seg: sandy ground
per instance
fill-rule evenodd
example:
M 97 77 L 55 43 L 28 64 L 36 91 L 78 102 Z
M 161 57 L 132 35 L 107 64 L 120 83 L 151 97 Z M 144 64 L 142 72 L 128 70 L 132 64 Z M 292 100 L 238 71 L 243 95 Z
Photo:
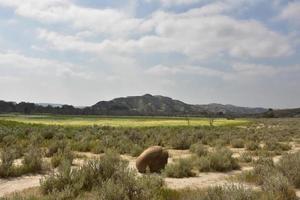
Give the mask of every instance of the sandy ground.
M 226 179 L 235 174 L 239 173 L 239 171 L 232 171 L 234 172 L 226 173 L 200 173 L 197 177 L 181 178 L 166 178 L 165 180 L 167 187 L 171 188 L 172 189 L 178 189 L 189 188 L 193 189 L 200 188 L 204 188 L 210 186 L 223 185 L 227 183 Z
M 34 176 L 25 176 L 17 178 L 5 179 L 0 179 L 0 197 L 2 197 L 8 194 L 24 190 L 25 189 L 38 186 L 40 185 L 40 180 L 42 177 L 42 175 L 36 175 Z

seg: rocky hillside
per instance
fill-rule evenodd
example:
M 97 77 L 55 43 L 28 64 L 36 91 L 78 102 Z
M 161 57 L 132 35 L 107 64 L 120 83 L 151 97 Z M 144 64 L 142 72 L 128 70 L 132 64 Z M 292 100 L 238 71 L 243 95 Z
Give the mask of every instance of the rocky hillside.
M 83 115 L 126 115 L 130 116 L 134 115 L 151 116 L 187 116 L 185 115 L 194 116 L 210 117 L 211 116 L 226 117 L 255 116 L 261 115 L 269 110 L 262 108 L 255 108 L 241 107 L 230 105 L 215 104 L 199 105 L 193 105 L 185 103 L 184 102 L 167 97 L 161 96 L 155 96 L 148 94 L 141 96 L 134 96 L 118 98 L 108 101 L 101 101 L 92 106 L 80 108 L 69 105 L 60 105 L 46 104 L 48 105 L 40 104 L 36 104 L 23 102 L 19 103 L 0 101 L 0 113 L 13 113 L 11 112 L 27 114 L 45 113 L 54 114 Z
M 230 105 L 215 104 L 201 105 L 195 105 L 187 104 L 183 102 L 167 97 L 161 96 L 155 96 L 148 94 L 141 96 L 133 96 L 121 98 L 117 98 L 110 101 L 101 101 L 91 107 L 95 111 L 98 113 L 104 113 L 108 115 L 122 115 L 126 114 L 133 115 L 195 115 L 199 116 L 220 115 L 233 115 L 235 116 L 256 114 L 266 112 L 267 110 L 263 108 L 253 108 L 241 107 Z

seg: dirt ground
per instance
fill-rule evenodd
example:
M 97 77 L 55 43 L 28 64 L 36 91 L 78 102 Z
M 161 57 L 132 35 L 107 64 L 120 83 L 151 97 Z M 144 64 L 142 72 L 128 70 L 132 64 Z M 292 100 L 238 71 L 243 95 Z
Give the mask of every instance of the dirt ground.
M 5 179 L 0 179 L 0 197 L 2 197 L 8 194 L 21 191 L 28 188 L 40 186 L 40 180 L 42 177 L 42 175 L 36 175 L 34 176 L 25 176 L 17 178 Z

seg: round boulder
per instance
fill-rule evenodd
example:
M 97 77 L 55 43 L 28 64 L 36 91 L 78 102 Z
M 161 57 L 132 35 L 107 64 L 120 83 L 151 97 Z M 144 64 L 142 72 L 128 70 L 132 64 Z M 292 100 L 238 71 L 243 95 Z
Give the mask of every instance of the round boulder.
M 169 154 L 168 156 L 168 151 L 164 150 L 162 147 L 158 146 L 152 146 L 147 149 L 137 158 L 136 163 L 136 167 L 140 173 L 145 173 L 148 167 L 151 173 L 156 172 L 160 172 L 163 168 L 164 170 L 166 163 L 167 165 Z

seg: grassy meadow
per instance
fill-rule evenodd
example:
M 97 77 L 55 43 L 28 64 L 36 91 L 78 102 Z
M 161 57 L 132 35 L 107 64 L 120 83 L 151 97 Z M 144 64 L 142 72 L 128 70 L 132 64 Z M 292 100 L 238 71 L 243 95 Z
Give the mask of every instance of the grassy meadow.
M 181 117 L 112 117 L 90 116 L 71 116 L 49 115 L 0 115 L 0 120 L 5 120 L 25 123 L 34 124 L 54 125 L 73 126 L 91 126 L 95 125 L 100 126 L 123 127 L 161 127 L 192 126 L 210 126 L 210 119 L 206 118 L 197 118 L 193 117 L 189 118 Z M 240 119 L 230 120 L 221 118 L 219 119 L 214 119 L 213 126 L 234 126 L 245 125 L 249 123 L 249 121 L 245 119 Z

